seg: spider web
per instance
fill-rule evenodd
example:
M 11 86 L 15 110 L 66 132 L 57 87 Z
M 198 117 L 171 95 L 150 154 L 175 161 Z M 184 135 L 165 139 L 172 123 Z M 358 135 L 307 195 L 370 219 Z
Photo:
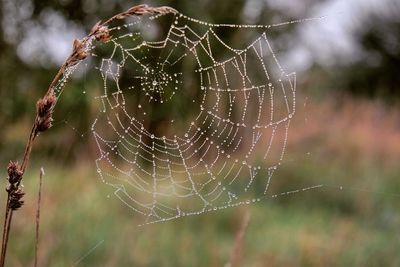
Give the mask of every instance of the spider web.
M 286 149 L 290 123 L 295 113 L 296 101 L 296 73 L 287 74 L 280 63 L 269 39 L 268 32 L 274 25 L 246 25 L 212 24 L 178 14 L 172 14 L 135 18 L 109 29 L 113 39 L 104 44 L 95 44 L 90 48 L 93 54 L 95 74 L 100 76 L 103 86 L 101 94 L 96 98 L 100 111 L 91 128 L 99 154 L 96 161 L 97 171 L 103 182 L 115 188 L 114 195 L 138 215 L 142 216 L 145 224 L 154 223 L 257 202 L 266 197 L 275 197 L 279 195 L 270 192 L 272 177 L 282 162 Z M 233 45 L 227 40 L 234 40 Z

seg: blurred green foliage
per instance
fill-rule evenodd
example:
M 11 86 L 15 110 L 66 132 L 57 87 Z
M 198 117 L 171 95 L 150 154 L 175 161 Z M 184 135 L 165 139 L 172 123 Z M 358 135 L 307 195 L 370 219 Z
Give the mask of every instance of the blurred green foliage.
M 29 5 L 23 7 L 29 10 L 22 21 L 7 21 L 5 14 L 7 4 L 22 5 L 19 1 L 4 0 L 2 4 L 1 18 L 3 30 L 0 39 L 0 96 L 1 100 L 0 111 L 0 126 L 3 130 L 0 134 L 0 161 L 19 156 L 15 151 L 20 151 L 29 122 L 33 118 L 35 102 L 43 93 L 57 70 L 58 65 L 47 58 L 48 64 L 27 62 L 21 60 L 18 53 L 19 43 L 34 24 L 43 25 L 43 18 L 50 10 L 62 15 L 67 21 L 71 21 L 87 32 L 95 22 L 113 15 L 129 7 L 140 3 L 123 0 L 102 1 L 92 0 L 28 1 Z M 349 65 L 333 65 L 328 68 L 316 65 L 307 75 L 308 79 L 306 86 L 321 91 L 330 89 L 334 92 L 348 92 L 363 96 L 382 97 L 390 100 L 397 99 L 399 95 L 399 75 L 397 75 L 400 55 L 399 34 L 400 25 L 396 17 L 398 6 L 392 6 L 392 15 L 380 16 L 366 12 L 360 20 L 362 27 L 354 27 L 354 36 L 359 42 L 360 49 L 365 55 L 362 61 L 356 61 Z M 307 17 L 311 9 L 301 9 L 302 13 L 285 12 L 283 8 L 275 8 L 266 1 L 247 1 L 243 0 L 225 1 L 143 1 L 151 5 L 169 5 L 190 16 L 211 22 L 268 24 L 274 22 Z M 81 95 L 82 90 L 95 82 L 85 77 L 75 77 L 69 84 L 67 93 L 63 95 L 56 112 L 56 125 L 64 125 L 66 121 L 71 122 L 68 127 L 77 129 L 79 134 L 74 130 L 67 133 L 55 130 L 47 135 L 57 134 L 59 141 L 68 138 L 69 142 L 59 142 L 56 146 L 63 148 L 68 153 L 63 153 L 63 159 L 74 158 L 74 151 L 70 150 L 71 146 L 63 147 L 71 142 L 76 144 L 80 143 L 81 133 L 85 133 L 90 125 L 91 117 L 90 108 L 91 100 Z M 275 40 L 278 50 L 286 51 L 295 43 L 289 36 L 299 25 L 294 24 L 285 28 L 285 34 L 280 33 Z M 229 36 L 229 31 L 220 33 L 227 40 L 231 39 L 233 43 L 241 40 L 239 36 Z M 12 26 L 14 32 L 13 39 L 8 37 L 6 29 Z M 305 3 L 311 6 L 326 2 L 310 0 Z M 44 155 L 52 152 L 43 148 Z M 15 133 L 10 137 L 9 132 Z M 50 146 L 55 147 L 53 142 Z
M 357 42 L 359 49 L 359 53 L 363 54 L 360 60 L 344 65 L 334 65 L 329 69 L 329 73 L 326 83 L 330 83 L 343 92 L 371 98 L 379 98 L 392 103 L 397 103 L 400 97 L 400 77 L 399 73 L 400 59 L 400 22 L 398 18 L 400 13 L 400 5 L 393 4 L 388 7 L 389 11 L 386 13 L 372 11 L 364 15 L 358 26 L 354 27 L 353 32 L 353 37 Z
M 309 99 L 325 91 L 328 96 L 321 101 L 333 105 L 335 111 L 343 111 L 343 104 L 332 100 L 338 91 L 356 96 L 385 99 L 384 104 L 377 104 L 371 116 L 361 120 L 367 109 L 352 97 L 353 104 L 347 113 L 328 112 L 322 105 L 314 109 L 309 109 L 310 101 L 302 99 L 300 107 L 306 112 L 298 116 L 304 125 L 290 132 L 289 138 L 301 136 L 295 145 L 289 143 L 289 153 L 273 184 L 274 190 L 278 192 L 324 183 L 324 189 L 266 201 L 251 207 L 252 219 L 244 241 L 242 266 L 400 266 L 400 259 L 397 251 L 400 243 L 397 233 L 400 221 L 398 201 L 399 182 L 398 111 L 388 114 L 386 104 L 399 98 L 400 25 L 397 16 L 373 16 L 368 13 L 363 16 L 362 27 L 353 29 L 361 51 L 365 52 L 363 60 L 346 65 L 334 64 L 329 67 L 315 65 L 307 74 L 301 88 L 315 88 Z M 45 164 L 46 174 L 45 178 L 40 259 L 42 266 L 71 266 L 101 241 L 99 246 L 80 262 L 78 266 L 222 266 L 228 261 L 243 210 L 228 210 L 137 229 L 137 219 L 113 195 L 113 191 L 95 179 L 93 160 L 96 156 L 93 142 L 86 133 L 92 124 L 93 108 L 93 91 L 82 95 L 82 90 L 99 86 L 99 81 L 86 76 L 77 76 L 70 82 L 56 110 L 54 127 L 39 138 L 33 153 L 34 162 L 25 178 L 27 191 L 26 206 L 16 215 L 8 258 L 10 266 L 28 266 L 32 261 L 35 205 L 36 198 L 35 191 L 37 166 Z M 23 61 L 18 54 L 18 43 L 29 25 L 20 20 L 16 25 L 18 30 L 15 41 L 7 39 L 4 30 L 0 34 L 0 160 L 4 169 L 9 159 L 20 158 L 34 113 L 36 100 L 44 93 L 58 67 L 54 62 L 33 64 Z M 293 15 L 273 8 L 264 0 L 255 18 L 250 19 L 244 15 L 246 0 L 220 1 L 176 1 L 143 1 L 152 5 L 169 5 L 190 16 L 217 23 L 268 23 L 306 17 L 308 13 Z M 62 0 L 58 1 L 34 0 L 30 20 L 41 23 L 41 15 L 50 9 L 58 12 L 87 31 L 98 21 L 121 11 L 140 2 L 123 0 Z M 289 33 L 275 40 L 281 50 L 289 49 L 293 42 L 289 35 L 297 29 L 295 24 L 284 29 Z M 316 125 L 310 117 L 327 113 Z M 3 28 L 12 23 L 4 20 L 4 7 L 0 13 Z M 310 7 L 322 1 L 305 1 Z M 324 131 L 309 133 L 314 127 Z M 2 7 L 13 0 L 2 0 Z M 239 38 L 226 33 L 226 38 Z M 2 202 L 5 194 L 0 194 Z
M 290 266 L 360 266 L 383 266 L 394 267 L 400 265 L 400 257 L 396 249 L 400 246 L 400 240 L 397 234 L 400 221 L 400 210 L 397 204 L 399 195 L 387 193 L 400 188 L 398 174 L 400 170 L 395 163 L 387 165 L 372 161 L 368 162 L 368 168 L 348 163 L 348 158 L 339 159 L 334 162 L 324 160 L 318 152 L 311 158 L 298 153 L 296 161 L 285 163 L 277 174 L 276 190 L 287 191 L 303 184 L 318 184 L 322 180 L 329 186 L 319 189 L 274 199 L 268 198 L 257 204 L 194 216 L 143 227 L 137 226 L 141 221 L 113 195 L 113 191 L 94 178 L 90 166 L 83 164 L 70 168 L 61 168 L 48 162 L 44 179 L 39 260 L 40 266 L 185 266 L 224 266 L 229 260 L 244 213 L 249 210 L 251 217 L 242 246 L 242 256 L 238 266 L 267 266 L 271 267 Z M 16 214 L 8 260 L 9 266 L 30 266 L 33 258 L 34 224 L 35 210 L 37 179 L 35 171 L 31 171 L 26 178 L 26 186 L 31 191 L 26 197 L 26 206 Z M 312 151 L 322 151 L 317 141 L 314 146 L 307 146 Z M 328 184 L 343 185 L 342 190 Z M 384 183 L 386 188 L 375 186 Z M 36 163 L 33 170 L 39 170 Z

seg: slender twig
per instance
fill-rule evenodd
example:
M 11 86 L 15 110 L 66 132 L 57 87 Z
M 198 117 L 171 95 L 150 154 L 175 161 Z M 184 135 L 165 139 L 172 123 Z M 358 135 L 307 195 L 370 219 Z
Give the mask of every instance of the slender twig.
M 4 220 L 3 231 L 2 247 L 1 251 L 0 266 L 3 266 L 4 264 L 4 259 L 6 257 L 2 255 L 5 253 L 5 239 L 7 226 L 9 213 L 8 204 L 9 206 L 9 200 L 10 196 L 8 195 L 7 197 L 6 204 Z
M 40 217 L 40 206 L 41 202 L 42 186 L 43 175 L 45 174 L 44 171 L 43 166 L 40 170 L 39 181 L 38 200 L 37 204 L 36 221 L 36 228 L 35 247 L 35 254 L 34 267 L 37 267 L 38 255 L 39 236 Z
M 4 259 L 2 260 L 2 264 L 4 264 L 5 258 L 5 254 L 7 250 L 8 243 L 10 230 L 11 226 L 11 223 L 13 215 L 12 211 L 10 212 L 9 212 L 7 225 L 6 234 L 4 250 Z
M 57 102 L 57 97 L 55 93 L 55 89 L 60 79 L 68 80 L 67 70 L 76 65 L 88 56 L 92 46 L 90 45 L 95 41 L 104 42 L 108 42 L 111 38 L 108 28 L 109 24 L 116 20 L 121 20 L 133 16 L 140 16 L 146 14 L 157 14 L 176 13 L 177 11 L 168 7 L 150 7 L 146 5 L 139 5 L 131 8 L 124 12 L 118 14 L 103 22 L 96 23 L 88 35 L 81 40 L 75 40 L 73 44 L 73 48 L 72 52 L 62 65 L 49 86 L 43 98 L 38 100 L 37 105 L 36 115 L 25 149 L 21 166 L 16 162 L 10 162 L 8 169 L 8 185 L 6 189 L 8 194 L 5 213 L 5 219 L 3 229 L 2 245 L 0 259 L 0 267 L 4 267 L 7 247 L 13 212 L 21 207 L 25 201 L 22 200 L 24 193 L 21 184 L 22 179 L 27 167 L 35 139 L 40 132 L 44 132 L 52 126 L 52 117 L 53 111 Z M 66 83 L 62 83 L 59 89 L 62 90 Z
M 242 247 L 243 245 L 243 240 L 248 226 L 250 221 L 250 212 L 246 211 L 241 222 L 241 224 L 237 234 L 233 250 L 232 250 L 229 262 L 224 266 L 227 267 L 237 267 L 239 266 L 239 262 L 241 258 Z

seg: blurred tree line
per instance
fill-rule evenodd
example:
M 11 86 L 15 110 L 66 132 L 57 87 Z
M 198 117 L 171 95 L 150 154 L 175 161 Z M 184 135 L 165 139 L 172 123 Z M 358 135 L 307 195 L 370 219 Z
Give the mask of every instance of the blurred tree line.
M 328 69 L 326 83 L 334 85 L 336 90 L 340 90 L 345 93 L 350 93 L 356 96 L 372 98 L 378 98 L 387 102 L 397 103 L 400 98 L 400 39 L 400 3 L 395 1 L 387 1 L 385 12 L 372 10 L 367 12 L 363 12 L 359 22 L 352 30 L 353 38 L 357 41 L 357 45 L 360 55 L 357 61 L 353 61 L 349 64 L 335 64 Z
M 28 61 L 20 57 L 21 49 L 20 44 L 29 32 L 32 26 L 45 24 L 43 18 L 49 11 L 56 12 L 66 20 L 72 22 L 83 32 L 87 32 L 98 20 L 107 18 L 132 6 L 143 2 L 152 5 L 169 5 L 189 16 L 216 23 L 259 24 L 266 24 L 308 17 L 311 6 L 328 1 L 306 0 L 298 12 L 277 8 L 267 1 L 257 0 L 241 0 L 219 1 L 210 0 L 198 1 L 171 0 L 167 1 L 146 1 L 108 0 L 2 0 L 0 18 L 2 25 L 0 36 L 0 125 L 0 158 L 3 162 L 11 157 L 18 157 L 23 151 L 24 142 L 29 130 L 30 124 L 34 116 L 35 102 L 43 94 L 57 70 L 58 66 L 44 51 L 40 62 Z M 361 27 L 355 27 L 353 32 L 364 54 L 363 59 L 347 65 L 334 65 L 327 68 L 316 64 L 311 71 L 310 77 L 314 77 L 313 73 L 317 73 L 319 83 L 326 87 L 362 96 L 375 97 L 392 100 L 400 98 L 399 87 L 400 77 L 398 69 L 400 57 L 400 34 L 399 5 L 390 15 L 383 16 L 368 12 L 363 15 Z M 58 114 L 56 126 L 72 117 L 75 121 L 70 127 L 83 131 L 91 126 L 88 112 L 89 100 L 81 95 L 83 84 L 82 78 L 71 82 L 67 93 L 62 96 L 62 104 L 57 109 Z M 45 153 L 61 149 L 63 158 L 74 156 L 73 144 L 81 144 L 81 135 L 73 131 L 62 131 L 63 127 L 56 127 L 47 134 L 50 145 L 42 144 Z M 288 48 L 290 44 L 290 34 L 298 25 L 294 24 L 284 29 L 288 33 L 276 40 L 282 46 Z M 10 10 L 14 10 L 17 14 L 10 16 Z M 39 39 L 36 45 L 46 44 Z M 41 51 L 49 48 L 43 47 Z

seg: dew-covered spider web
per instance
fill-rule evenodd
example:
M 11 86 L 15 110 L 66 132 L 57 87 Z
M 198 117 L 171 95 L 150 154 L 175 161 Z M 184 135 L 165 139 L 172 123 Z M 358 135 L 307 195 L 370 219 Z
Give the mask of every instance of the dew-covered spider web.
M 294 73 L 286 73 L 270 41 L 269 32 L 275 25 L 246 25 L 210 24 L 177 13 L 163 15 L 136 17 L 110 27 L 111 40 L 106 43 L 93 43 L 91 50 L 94 75 L 98 75 L 102 82 L 101 93 L 95 97 L 100 112 L 92 126 L 92 131 L 99 155 L 96 161 L 97 171 L 103 182 L 113 187 L 115 196 L 138 215 L 142 216 L 144 224 L 153 223 L 257 202 L 266 197 L 275 197 L 280 194 L 270 190 L 274 174 L 282 163 L 287 145 L 290 122 L 295 114 L 296 100 L 296 77 Z

